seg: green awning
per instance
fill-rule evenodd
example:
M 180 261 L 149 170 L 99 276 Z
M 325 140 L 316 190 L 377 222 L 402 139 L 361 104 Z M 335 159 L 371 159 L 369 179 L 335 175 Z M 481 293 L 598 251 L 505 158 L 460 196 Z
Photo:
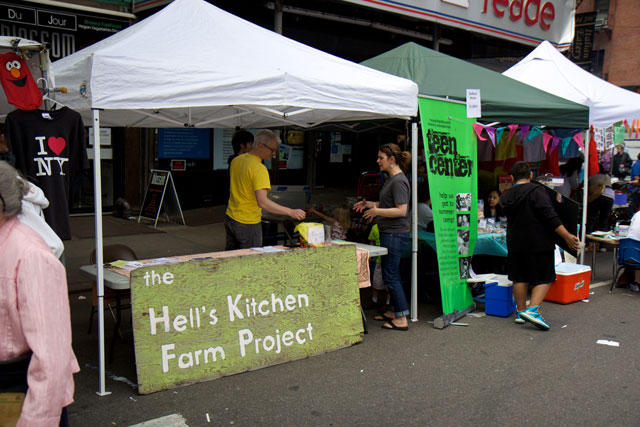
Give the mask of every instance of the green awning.
M 413 80 L 419 87 L 419 94 L 466 101 L 466 89 L 480 89 L 482 113 L 481 120 L 487 122 L 513 123 L 566 128 L 588 128 L 589 112 L 588 107 L 566 100 L 487 69 L 410 42 L 365 61 L 362 64 L 387 73 Z

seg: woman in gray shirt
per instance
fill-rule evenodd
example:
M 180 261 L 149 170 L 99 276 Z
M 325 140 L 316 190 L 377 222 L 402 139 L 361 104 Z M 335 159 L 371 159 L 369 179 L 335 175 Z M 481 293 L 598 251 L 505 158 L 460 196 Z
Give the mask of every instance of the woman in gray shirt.
M 375 316 L 375 320 L 385 321 L 383 329 L 408 331 L 408 319 L 409 309 L 402 285 L 400 274 L 400 257 L 410 240 L 410 229 L 408 217 L 408 208 L 410 197 L 410 185 L 405 174 L 408 169 L 411 157 L 409 152 L 403 151 L 395 144 L 385 144 L 379 148 L 377 162 L 382 172 L 386 172 L 389 176 L 380 191 L 379 203 L 363 200 L 354 205 L 354 209 L 358 212 L 364 212 L 364 217 L 370 220 L 376 218 L 380 233 L 380 244 L 388 249 L 388 255 L 382 257 L 382 269 L 383 279 L 391 295 L 391 299 L 394 309 Z

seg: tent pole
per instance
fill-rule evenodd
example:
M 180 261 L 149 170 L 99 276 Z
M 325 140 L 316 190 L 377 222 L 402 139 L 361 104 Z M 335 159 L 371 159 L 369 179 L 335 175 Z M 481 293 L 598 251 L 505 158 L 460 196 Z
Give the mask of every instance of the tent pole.
M 278 34 L 282 35 L 283 26 L 282 21 L 283 23 L 283 0 L 274 0 L 274 32 Z
M 417 249 L 418 233 L 417 229 L 418 219 L 418 208 L 417 210 L 418 197 L 417 193 L 418 189 L 417 163 L 418 155 L 418 135 L 417 122 L 412 122 L 411 145 L 411 152 L 412 196 L 411 200 L 412 222 L 411 221 L 412 235 L 411 241 L 412 249 L 411 276 L 411 321 L 415 322 L 418 321 L 417 294 Z
M 585 149 L 584 150 L 585 154 L 584 171 L 583 196 L 583 203 L 582 218 L 580 232 L 581 236 L 580 241 L 585 244 L 586 240 L 586 226 L 587 216 L 588 194 L 589 168 L 589 157 L 590 135 L 590 128 L 588 127 L 586 131 Z M 580 264 L 584 264 L 584 254 L 585 248 L 581 247 L 579 256 Z
M 105 390 L 105 360 L 104 337 L 104 294 L 103 243 L 102 222 L 101 175 L 100 152 L 100 122 L 98 109 L 92 109 L 93 121 L 93 128 L 94 144 L 93 148 L 94 158 L 94 202 L 96 258 L 96 280 L 97 290 L 99 330 L 99 391 L 96 393 L 101 397 L 112 393 Z

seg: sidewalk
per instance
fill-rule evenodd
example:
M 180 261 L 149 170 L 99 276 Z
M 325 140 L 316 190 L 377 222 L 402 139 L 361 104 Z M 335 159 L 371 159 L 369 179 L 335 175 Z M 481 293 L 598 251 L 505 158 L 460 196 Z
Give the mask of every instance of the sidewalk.
M 545 303 L 544 314 L 553 327 L 550 332 L 541 332 L 529 325 L 515 325 L 512 318 L 490 317 L 467 317 L 459 321 L 470 326 L 452 326 L 438 331 L 428 322 L 441 315 L 441 307 L 424 303 L 419 304 L 419 322 L 411 324 L 408 332 L 385 331 L 372 319 L 374 312 L 367 312 L 369 331 L 360 345 L 276 366 L 143 396 L 137 394 L 134 349 L 120 341 L 116 347 L 116 361 L 107 367 L 107 389 L 112 395 L 98 398 L 97 319 L 91 335 L 87 334 L 91 301 L 90 282 L 78 274 L 78 267 L 86 264 L 95 245 L 93 237 L 66 241 L 66 258 L 69 281 L 74 346 L 82 371 L 76 375 L 75 403 L 68 408 L 72 426 L 94 425 L 98 426 L 131 425 L 174 414 L 190 426 L 229 425 L 327 426 L 380 425 L 512 425 L 515 419 L 534 425 L 632 425 L 640 418 L 639 398 L 634 393 L 617 396 L 618 390 L 640 390 L 636 360 L 640 331 L 639 296 L 621 288 L 608 295 L 608 286 L 593 288 L 588 303 L 581 302 L 565 305 Z M 105 244 L 123 243 L 133 248 L 140 258 L 148 258 L 223 250 L 224 224 L 217 222 L 195 226 L 159 224 L 159 231 L 106 237 Z M 595 282 L 610 281 L 612 252 L 597 253 Z M 125 319 L 122 328 L 126 340 L 133 342 L 130 319 Z M 113 327 L 109 313 L 105 311 L 105 327 L 107 344 Z M 598 338 L 619 342 L 621 347 L 596 345 Z M 591 253 L 586 253 L 585 263 L 591 263 Z

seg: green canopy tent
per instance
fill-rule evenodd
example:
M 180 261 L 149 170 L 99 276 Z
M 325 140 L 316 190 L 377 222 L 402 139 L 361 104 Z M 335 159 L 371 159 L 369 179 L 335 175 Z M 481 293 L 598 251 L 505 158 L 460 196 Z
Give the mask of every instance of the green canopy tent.
M 381 71 L 412 80 L 419 85 L 419 96 L 465 103 L 467 89 L 479 89 L 481 100 L 481 120 L 487 122 L 496 122 L 567 128 L 588 128 L 589 107 L 564 99 L 487 69 L 410 42 L 365 61 L 362 64 Z M 411 313 L 412 320 L 417 321 L 417 226 L 417 218 L 414 218 L 412 250 L 412 280 Z M 412 166 L 413 188 L 417 188 L 417 167 L 414 162 Z M 417 217 L 417 197 L 414 191 L 412 199 L 412 211 Z M 436 319 L 436 327 L 444 327 L 456 318 L 448 318 L 444 323 Z M 417 144 L 412 144 L 412 157 L 417 158 Z M 417 125 L 414 124 L 412 138 L 417 141 Z
M 412 80 L 418 84 L 420 95 L 465 101 L 466 97 L 466 89 L 480 89 L 481 98 L 482 120 L 489 122 L 513 123 L 566 128 L 588 128 L 589 111 L 587 107 L 543 91 L 505 76 L 501 74 L 410 42 L 365 61 L 362 64 L 384 72 Z

